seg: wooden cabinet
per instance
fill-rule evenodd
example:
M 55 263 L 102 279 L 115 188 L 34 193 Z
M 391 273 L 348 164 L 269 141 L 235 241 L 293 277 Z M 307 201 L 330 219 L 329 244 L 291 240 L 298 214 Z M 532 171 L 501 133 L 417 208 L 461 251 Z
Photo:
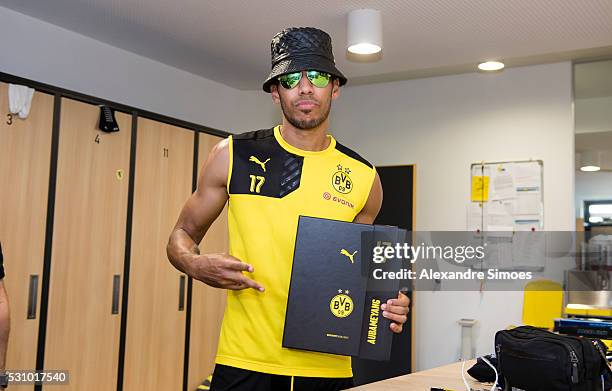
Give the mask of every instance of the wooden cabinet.
M 120 297 L 125 251 L 126 219 L 128 195 L 131 129 L 131 115 L 117 112 L 116 117 L 121 131 L 107 134 L 96 129 L 100 113 L 99 107 L 69 99 L 62 99 L 60 124 L 53 241 L 49 290 L 49 300 L 44 368 L 69 370 L 70 385 L 52 387 L 58 390 L 113 390 L 116 386 L 116 380 L 120 330 Z
M 7 368 L 35 368 L 40 315 L 41 283 L 44 260 L 46 223 L 54 101 L 53 95 L 36 92 L 33 97 L 31 110 L 27 119 L 20 119 L 15 115 L 8 115 L 8 85 L 0 82 L 0 240 L 3 249 L 6 275 L 4 282 L 9 297 L 11 313 L 11 331 L 7 359 Z M 31 390 L 34 386 L 10 386 L 16 390 Z
M 226 290 L 214 288 L 194 279 L 193 283 L 191 315 L 188 384 L 187 390 L 194 390 L 213 371 L 217 349 L 218 340 L 226 302 Z M 227 205 L 210 228 L 200 246 L 202 253 L 221 252 L 229 252 L 229 247 L 227 217 Z M 213 146 L 223 138 L 200 133 L 199 138 L 199 173 Z
M 194 132 L 148 119 L 139 118 L 136 154 L 135 179 L 128 306 L 123 390 L 181 390 L 183 381 L 183 371 L 186 321 L 186 276 L 177 271 L 168 261 L 166 253 L 167 240 L 183 205 L 191 194 L 193 166 Z

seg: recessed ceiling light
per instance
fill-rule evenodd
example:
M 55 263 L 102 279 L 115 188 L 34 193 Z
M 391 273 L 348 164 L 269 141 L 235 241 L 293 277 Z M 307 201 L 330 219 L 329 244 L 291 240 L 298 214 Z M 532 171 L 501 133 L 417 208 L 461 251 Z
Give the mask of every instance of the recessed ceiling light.
M 505 65 L 501 62 L 497 61 L 489 61 L 481 63 L 478 66 L 479 69 L 485 71 L 495 71 L 503 69 Z

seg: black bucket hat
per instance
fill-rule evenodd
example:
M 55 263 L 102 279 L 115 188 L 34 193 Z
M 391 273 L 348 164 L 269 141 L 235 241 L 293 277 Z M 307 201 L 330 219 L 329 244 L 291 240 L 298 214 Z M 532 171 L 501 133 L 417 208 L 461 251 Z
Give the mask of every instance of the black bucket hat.
M 263 83 L 263 91 L 270 93 L 270 86 L 275 83 L 276 77 L 289 73 L 306 70 L 316 70 L 329 73 L 339 79 L 341 86 L 347 83 L 347 78 L 336 68 L 332 51 L 332 46 L 331 37 L 325 32 L 319 29 L 308 27 L 291 27 L 283 30 L 275 35 L 271 42 L 271 61 L 272 69 L 268 79 Z

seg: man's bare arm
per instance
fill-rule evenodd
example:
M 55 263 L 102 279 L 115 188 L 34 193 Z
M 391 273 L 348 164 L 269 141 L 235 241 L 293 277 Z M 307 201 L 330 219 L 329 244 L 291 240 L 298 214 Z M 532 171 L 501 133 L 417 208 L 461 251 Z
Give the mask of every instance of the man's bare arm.
M 235 289 L 253 288 L 259 290 L 263 290 L 263 286 L 243 275 L 244 271 L 253 272 L 253 267 L 227 254 L 201 254 L 198 245 L 214 221 L 219 215 L 228 199 L 227 188 L 227 181 L 229 166 L 229 140 L 225 139 L 218 143 L 212 150 L 204 165 L 198 180 L 197 190 L 193 193 L 184 206 L 169 239 L 167 247 L 167 254 L 170 261 L 177 269 L 209 285 L 220 288 Z
M 185 254 L 197 254 L 199 250 L 197 246 L 214 221 L 220 214 L 228 198 L 226 187 L 229 161 L 228 138 L 214 146 L 204 164 L 198 179 L 198 185 L 196 190 L 187 201 L 180 214 L 169 241 L 168 246 L 168 254 L 173 265 L 183 272 L 188 272 L 188 267 L 182 259 Z
M 379 212 L 382 204 L 383 194 L 382 185 L 377 172 L 368 198 L 364 206 L 357 216 L 354 218 L 353 222 L 357 223 L 372 224 Z

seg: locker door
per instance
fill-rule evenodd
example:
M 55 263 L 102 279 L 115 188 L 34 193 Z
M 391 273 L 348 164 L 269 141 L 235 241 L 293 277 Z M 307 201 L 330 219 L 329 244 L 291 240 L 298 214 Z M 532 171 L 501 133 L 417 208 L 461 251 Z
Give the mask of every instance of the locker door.
M 220 329 L 226 302 L 226 291 L 211 287 L 194 279 L 192 294 L 192 313 L 190 332 L 190 349 L 188 390 L 194 390 L 213 371 Z M 229 252 L 229 247 L 227 217 L 227 205 L 210 228 L 200 246 L 202 253 L 219 252 Z M 199 173 L 212 147 L 222 138 L 201 133 L 199 137 Z
M 120 330 L 120 308 L 113 308 L 113 302 L 120 303 L 119 291 L 123 272 L 129 175 L 131 128 L 131 115 L 116 112 L 120 132 L 106 133 L 97 130 L 100 111 L 97 106 L 62 98 L 59 141 L 55 214 L 49 292 L 49 302 L 44 367 L 48 369 L 67 369 L 69 373 L 69 385 L 51 387 L 55 390 L 113 390 L 116 386 L 118 353 Z
M 29 116 L 24 120 L 8 116 L 8 85 L 0 82 L 0 238 L 4 255 L 6 275 L 4 282 L 9 298 L 11 314 L 11 329 L 6 366 L 10 369 L 30 369 L 36 367 L 36 357 L 39 321 L 40 296 L 45 244 L 45 232 L 50 162 L 54 97 L 37 91 L 34 95 Z M 33 389 L 33 386 L 11 386 L 11 389 L 22 390 Z M 30 282 L 36 283 L 30 292 Z
M 184 129 L 139 117 L 136 157 L 134 202 L 126 342 L 123 390 L 180 390 L 182 386 L 185 339 L 186 276 L 177 271 L 167 260 L 166 247 L 169 236 L 183 205 L 190 195 L 193 170 L 193 155 L 194 133 Z

